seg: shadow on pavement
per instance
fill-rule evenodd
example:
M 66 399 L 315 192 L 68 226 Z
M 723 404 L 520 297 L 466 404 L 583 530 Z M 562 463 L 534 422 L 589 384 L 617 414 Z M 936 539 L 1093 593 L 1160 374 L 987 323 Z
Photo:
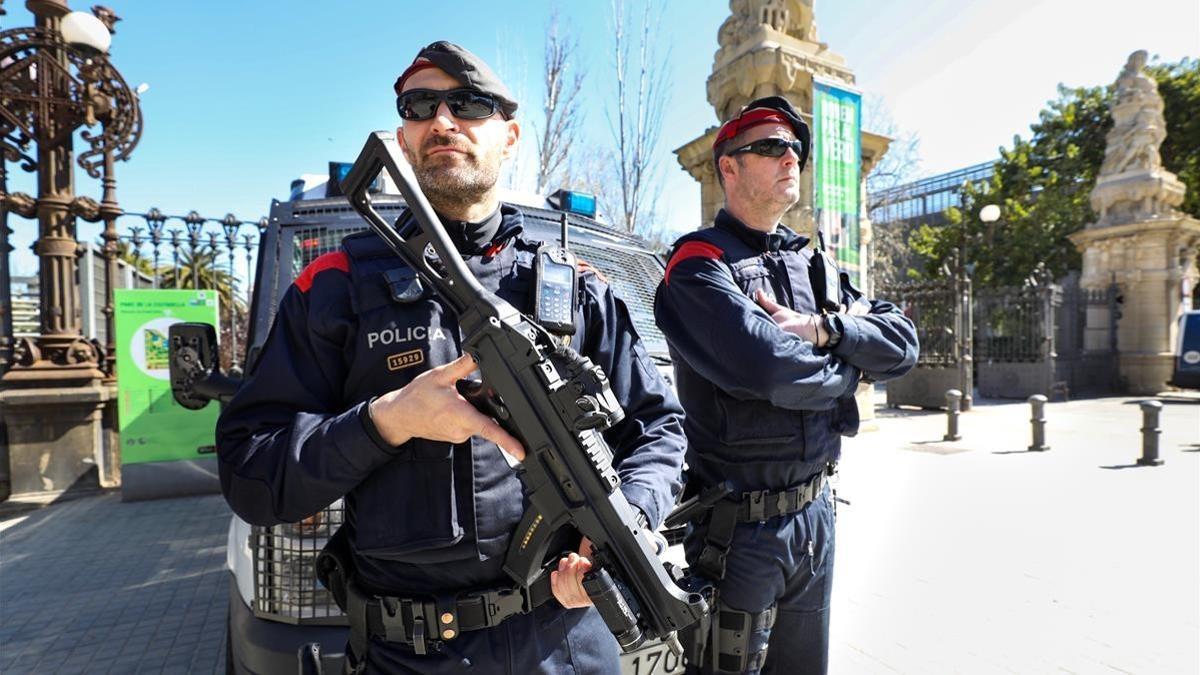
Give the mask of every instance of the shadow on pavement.
M 1161 403 L 1165 406 L 1170 405 L 1180 405 L 1187 406 L 1200 405 L 1200 398 L 1185 398 L 1165 396 L 1149 396 L 1142 398 L 1134 398 L 1123 402 L 1123 405 L 1134 406 L 1139 405 L 1143 402 L 1148 401 L 1157 401 Z
M 19 515 L 24 515 L 32 511 L 78 499 L 98 496 L 108 493 L 120 491 L 116 488 L 104 488 L 100 486 L 97 467 L 91 466 L 67 488 L 59 493 L 47 495 L 32 494 L 10 497 L 0 502 L 0 521 Z
M 1148 468 L 1156 468 L 1153 466 L 1134 463 L 1135 464 L 1115 465 L 1103 465 L 1098 468 L 1109 470 L 1121 470 L 1125 469 Z
M 883 406 L 876 406 L 875 414 L 876 418 L 903 418 L 922 417 L 934 415 L 944 415 L 946 411 L 938 409 L 906 408 L 894 408 Z

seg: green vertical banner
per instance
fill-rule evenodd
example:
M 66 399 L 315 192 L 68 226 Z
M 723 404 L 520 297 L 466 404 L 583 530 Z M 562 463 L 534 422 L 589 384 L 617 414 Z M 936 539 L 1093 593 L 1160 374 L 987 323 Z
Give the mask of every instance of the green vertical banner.
M 220 407 L 215 401 L 199 411 L 188 410 L 177 404 L 172 396 L 169 380 L 168 333 L 170 325 L 181 322 L 199 322 L 218 326 L 218 292 L 211 290 L 173 290 L 115 289 L 115 313 L 116 353 L 118 368 L 118 424 L 123 470 L 130 465 L 211 457 L 214 447 L 214 430 Z
M 847 272 L 856 285 L 861 285 L 859 212 L 860 207 L 861 135 L 861 94 L 834 83 L 815 78 L 813 96 L 815 188 L 814 202 L 816 222 L 824 236 L 827 248 L 834 253 L 842 270 Z

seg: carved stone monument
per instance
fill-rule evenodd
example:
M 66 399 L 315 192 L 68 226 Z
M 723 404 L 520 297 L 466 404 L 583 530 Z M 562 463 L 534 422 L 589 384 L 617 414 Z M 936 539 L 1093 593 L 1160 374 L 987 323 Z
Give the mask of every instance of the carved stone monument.
M 712 160 L 712 147 L 719 124 L 728 119 L 740 108 L 756 98 L 773 95 L 785 96 L 800 112 L 812 127 L 813 75 L 852 86 L 856 79 L 843 58 L 818 41 L 814 13 L 814 0 L 729 0 L 731 14 L 718 29 L 718 48 L 707 84 L 707 97 L 716 114 L 715 124 L 697 138 L 675 150 L 680 165 L 701 184 L 701 221 L 695 224 L 697 229 L 710 226 L 724 199 Z M 866 212 L 865 177 L 886 152 L 891 138 L 863 131 L 861 135 L 861 164 L 859 238 L 863 250 L 869 250 L 871 228 Z M 800 201 L 782 217 L 782 222 L 797 232 L 811 236 L 815 229 L 813 209 L 813 169 L 811 165 L 800 176 Z M 864 431 L 874 428 L 874 411 L 871 386 L 861 385 L 857 397 Z M 870 262 L 864 255 L 862 269 L 870 270 Z M 870 292 L 870 280 L 866 279 L 866 289 Z
M 1113 126 L 1107 136 L 1104 162 L 1089 200 L 1098 220 L 1070 237 L 1083 255 L 1082 287 L 1103 288 L 1115 280 L 1125 299 L 1117 335 L 1120 374 L 1128 391 L 1137 395 L 1162 391 L 1171 374 L 1181 312 L 1190 307 L 1190 292 L 1198 279 L 1197 258 L 1200 241 L 1200 222 L 1176 208 L 1182 203 L 1186 187 L 1170 172 L 1163 168 L 1159 149 L 1167 134 L 1162 101 L 1153 78 L 1144 72 L 1148 53 L 1141 50 L 1132 53 L 1116 81 L 1116 96 L 1112 106 Z M 1090 312 L 1084 346 L 1089 349 L 1103 350 L 1110 317 Z

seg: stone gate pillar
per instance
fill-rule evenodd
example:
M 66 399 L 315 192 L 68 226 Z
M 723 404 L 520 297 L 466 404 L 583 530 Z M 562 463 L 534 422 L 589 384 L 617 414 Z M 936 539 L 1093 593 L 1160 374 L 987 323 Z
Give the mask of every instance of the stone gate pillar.
M 1116 82 L 1116 97 L 1112 106 L 1113 126 L 1106 138 L 1106 155 L 1090 199 L 1098 220 L 1070 237 L 1083 255 L 1082 288 L 1105 288 L 1115 280 L 1124 299 L 1116 333 L 1120 375 L 1125 388 L 1133 394 L 1154 394 L 1164 389 L 1172 371 L 1180 314 L 1188 307 L 1188 295 L 1198 279 L 1197 258 L 1200 247 L 1200 221 L 1177 210 L 1184 198 L 1185 185 L 1163 168 L 1159 149 L 1166 136 L 1163 105 L 1155 80 L 1144 72 L 1148 53 L 1140 50 L 1132 54 Z M 1110 320 L 1107 312 L 1089 312 L 1086 339 L 1088 349 L 1104 349 Z

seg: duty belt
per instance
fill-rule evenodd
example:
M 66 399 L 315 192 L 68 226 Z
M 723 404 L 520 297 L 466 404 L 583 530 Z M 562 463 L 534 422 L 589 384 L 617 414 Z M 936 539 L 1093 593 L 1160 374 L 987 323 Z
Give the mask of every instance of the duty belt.
M 743 493 L 737 512 L 739 522 L 759 522 L 781 515 L 799 512 L 819 496 L 825 483 L 826 472 L 821 472 L 805 483 L 795 487 L 776 492 L 762 490 Z
M 724 576 L 727 554 L 731 545 L 736 525 L 740 522 L 762 522 L 771 518 L 801 511 L 819 496 L 825 484 L 827 475 L 831 475 L 836 470 L 832 464 L 826 471 L 820 472 L 802 484 L 780 491 L 763 490 L 744 492 L 740 498 L 727 498 L 714 504 L 707 531 L 704 546 L 695 566 L 702 575 L 719 581 Z
M 359 635 L 410 645 L 417 654 L 424 655 L 432 648 L 437 649 L 444 642 L 452 640 L 462 632 L 492 627 L 515 615 L 530 612 L 553 597 L 549 573 L 544 573 L 529 587 L 513 587 L 418 598 L 366 595 L 353 582 L 347 587 L 348 613 L 351 624 L 352 642 Z

